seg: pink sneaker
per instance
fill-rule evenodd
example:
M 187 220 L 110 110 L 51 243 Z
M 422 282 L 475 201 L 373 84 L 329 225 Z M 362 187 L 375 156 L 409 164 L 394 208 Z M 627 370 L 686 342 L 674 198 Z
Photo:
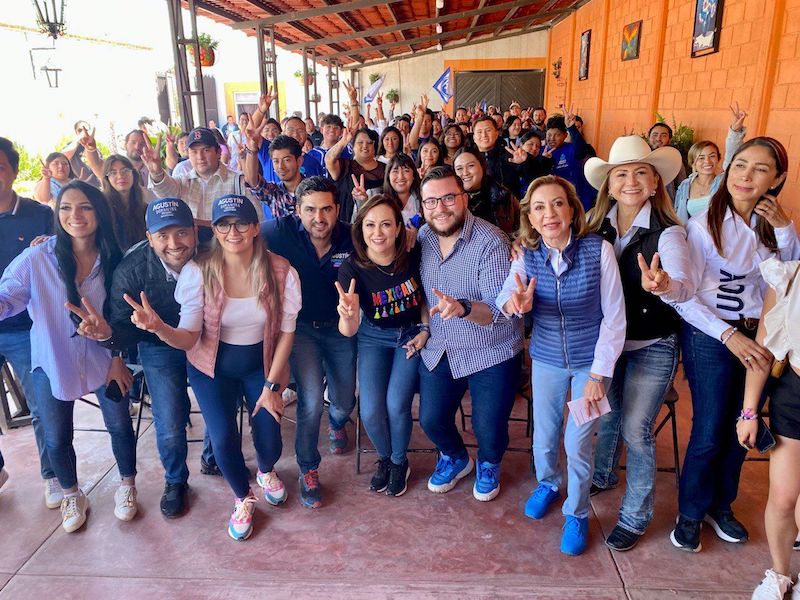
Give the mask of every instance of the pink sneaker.
M 231 538 L 237 541 L 245 541 L 252 533 L 252 522 L 257 500 L 251 491 L 244 499 L 237 498 L 235 502 L 235 506 L 229 522 L 228 532 Z
M 287 497 L 286 488 L 275 470 L 265 473 L 258 471 L 257 476 L 257 483 L 263 489 L 265 500 L 272 505 L 276 506 L 286 501 Z

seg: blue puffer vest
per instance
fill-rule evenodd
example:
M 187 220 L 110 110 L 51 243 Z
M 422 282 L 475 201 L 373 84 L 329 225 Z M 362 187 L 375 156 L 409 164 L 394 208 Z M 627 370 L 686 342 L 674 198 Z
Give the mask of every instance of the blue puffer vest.
M 603 316 L 600 302 L 601 258 L 602 238 L 594 233 L 573 241 L 561 254 L 568 267 L 558 278 L 550 264 L 548 250 L 542 242 L 536 250 L 526 249 L 524 259 L 527 276 L 537 278 L 532 308 L 533 328 L 529 350 L 532 359 L 553 366 L 564 368 L 584 367 L 593 363 L 595 346 L 599 336 L 600 324 Z

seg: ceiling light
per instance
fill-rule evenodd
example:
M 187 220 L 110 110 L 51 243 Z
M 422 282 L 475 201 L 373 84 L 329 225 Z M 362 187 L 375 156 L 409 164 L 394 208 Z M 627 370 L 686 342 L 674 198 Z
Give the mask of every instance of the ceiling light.
M 441 34 L 443 30 L 442 25 L 437 23 L 436 26 L 436 34 Z
M 443 9 L 444 7 L 444 0 L 436 0 L 436 1 L 435 5 L 437 9 Z
M 440 51 L 443 49 L 441 42 L 438 42 L 436 48 L 439 52 Z

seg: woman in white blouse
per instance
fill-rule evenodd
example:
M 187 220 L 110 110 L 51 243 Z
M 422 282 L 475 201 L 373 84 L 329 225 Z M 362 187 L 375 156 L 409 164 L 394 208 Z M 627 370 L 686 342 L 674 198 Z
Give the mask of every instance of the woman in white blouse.
M 250 536 L 256 499 L 250 488 L 249 475 L 240 446 L 236 422 L 238 400 L 243 396 L 251 416 L 251 424 L 258 465 L 257 480 L 268 503 L 275 505 L 285 502 L 287 490 L 273 468 L 282 451 L 280 424 L 283 408 L 281 390 L 288 381 L 288 360 L 293 341 L 296 319 L 301 303 L 299 276 L 286 260 L 268 251 L 259 235 L 258 214 L 245 196 L 228 195 L 214 201 L 212 209 L 213 242 L 209 251 L 183 267 L 174 294 L 181 307 L 181 317 L 177 329 L 163 323 L 143 296 L 141 304 L 125 297 L 134 309 L 132 320 L 138 327 L 152 332 L 169 345 L 187 351 L 189 382 L 195 393 L 210 435 L 219 467 L 235 494 L 235 505 L 227 531 L 234 540 L 243 540 Z
M 743 144 L 731 161 L 719 189 L 713 196 L 707 210 L 688 221 L 688 238 L 697 290 L 693 298 L 676 307 L 686 322 L 682 338 L 683 363 L 692 395 L 693 415 L 692 430 L 684 461 L 679 493 L 679 518 L 671 536 L 672 545 L 687 551 L 699 552 L 701 522 L 707 522 L 722 540 L 733 543 L 745 542 L 748 537 L 747 529 L 733 516 L 732 505 L 737 495 L 740 474 L 746 451 L 738 442 L 734 425 L 742 406 L 746 370 L 768 368 L 772 358 L 768 350 L 754 340 L 762 308 L 765 283 L 759 270 L 760 263 L 774 255 L 786 261 L 797 258 L 800 252 L 796 230 L 776 199 L 786 177 L 788 159 L 785 148 L 774 138 L 758 137 Z
M 800 471 L 796 468 L 800 461 L 800 328 L 800 287 L 799 283 L 800 265 L 798 261 L 784 262 L 771 258 L 760 265 L 761 274 L 769 287 L 765 295 L 762 316 L 755 340 L 766 347 L 777 359 L 785 361 L 782 375 L 770 383 L 769 394 L 770 428 L 777 442 L 770 456 L 769 495 L 765 512 L 766 531 L 773 567 L 765 572 L 765 577 L 752 596 L 757 600 L 781 600 L 791 587 L 790 560 L 797 527 L 795 512 L 800 499 Z M 757 416 L 763 391 L 768 382 L 769 370 L 763 368 L 747 370 L 743 410 L 737 422 L 737 433 L 740 444 L 749 449 L 756 445 L 758 426 Z M 796 583 L 793 598 L 800 589 Z
M 653 518 L 656 465 L 654 425 L 665 395 L 673 382 L 678 362 L 678 336 L 681 320 L 672 305 L 690 298 L 694 292 L 685 230 L 680 225 L 664 186 L 676 178 L 681 166 L 681 156 L 677 149 L 667 146 L 653 150 L 639 136 L 623 136 L 614 141 L 607 161 L 593 156 L 585 165 L 586 180 L 598 190 L 596 204 L 590 215 L 589 226 L 612 244 L 619 265 L 625 302 L 627 326 L 623 351 L 617 363 L 607 393 L 612 412 L 601 417 L 595 452 L 592 494 L 615 487 L 618 482 L 617 469 L 622 441 L 626 448 L 626 486 L 617 524 L 606 540 L 607 546 L 616 551 L 626 551 L 635 546 Z

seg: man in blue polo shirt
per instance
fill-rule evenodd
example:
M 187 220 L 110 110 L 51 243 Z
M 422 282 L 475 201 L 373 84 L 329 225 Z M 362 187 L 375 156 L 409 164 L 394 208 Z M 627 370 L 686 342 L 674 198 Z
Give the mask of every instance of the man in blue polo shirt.
M 337 280 L 339 267 L 353 249 L 349 226 L 339 221 L 336 188 L 330 180 L 317 176 L 303 179 L 296 189 L 297 213 L 262 224 L 262 234 L 271 250 L 289 260 L 300 276 L 303 303 L 298 318 L 290 364 L 293 376 L 298 386 L 297 425 L 295 449 L 301 473 L 299 483 L 301 504 L 310 508 L 319 508 L 322 503 L 318 471 L 321 459 L 318 449 L 319 430 L 323 406 L 323 396 L 326 379 L 330 402 L 328 435 L 331 453 L 338 454 L 345 450 L 347 443 L 345 427 L 355 403 L 356 360 L 357 348 L 355 339 L 342 336 L 338 330 L 338 296 L 334 284 Z
M 54 224 L 53 211 L 47 206 L 30 199 L 19 196 L 11 189 L 18 173 L 19 156 L 11 141 L 0 137 L 0 240 L 0 272 L 4 270 L 37 236 L 52 234 Z M 31 379 L 31 355 L 30 332 L 32 323 L 27 312 L 23 311 L 19 315 L 0 321 L 0 355 L 8 361 L 19 379 L 28 404 L 40 459 L 40 473 L 45 482 L 45 502 L 48 508 L 59 508 L 63 497 L 61 488 L 50 465 L 44 441 L 44 430 L 39 419 L 37 401 Z

